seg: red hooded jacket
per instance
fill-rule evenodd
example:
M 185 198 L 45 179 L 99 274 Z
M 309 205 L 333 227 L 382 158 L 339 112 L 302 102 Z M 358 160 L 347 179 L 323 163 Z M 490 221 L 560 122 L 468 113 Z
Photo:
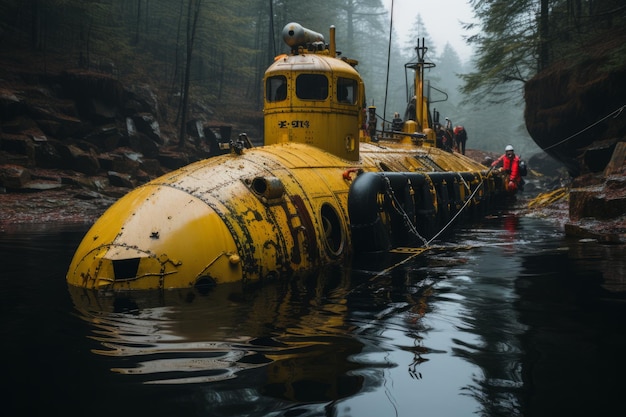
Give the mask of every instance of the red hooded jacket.
M 509 174 L 509 180 L 514 182 L 517 184 L 521 179 L 519 168 L 519 164 L 520 160 L 518 156 L 514 154 L 512 158 L 508 157 L 504 154 L 495 161 L 494 161 L 492 165 L 493 167 L 497 166 L 501 164 L 503 170 Z

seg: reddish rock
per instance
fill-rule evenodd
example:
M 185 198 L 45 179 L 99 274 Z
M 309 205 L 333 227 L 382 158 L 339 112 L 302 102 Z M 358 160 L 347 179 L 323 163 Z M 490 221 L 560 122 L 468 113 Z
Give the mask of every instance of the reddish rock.
M 0 165 L 0 186 L 4 187 L 8 189 L 19 189 L 24 187 L 31 179 L 31 175 L 29 170 L 21 166 L 15 165 Z

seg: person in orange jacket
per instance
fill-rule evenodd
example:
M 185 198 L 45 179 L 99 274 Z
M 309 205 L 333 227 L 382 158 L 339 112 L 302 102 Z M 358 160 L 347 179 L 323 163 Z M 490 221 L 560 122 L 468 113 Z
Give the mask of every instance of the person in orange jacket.
M 519 167 L 520 163 L 520 158 L 514 153 L 514 149 L 512 145 L 507 145 L 505 148 L 505 153 L 492 163 L 491 166 L 495 168 L 499 168 L 499 171 L 507 176 L 506 189 L 509 192 L 514 193 L 521 188 L 522 180 Z

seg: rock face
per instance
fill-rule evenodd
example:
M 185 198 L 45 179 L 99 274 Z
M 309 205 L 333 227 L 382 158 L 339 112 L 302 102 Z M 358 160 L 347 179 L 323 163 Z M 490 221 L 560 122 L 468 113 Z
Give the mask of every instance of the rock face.
M 183 165 L 224 151 L 220 149 L 219 142 L 228 142 L 230 138 L 222 136 L 231 132 L 222 126 L 209 126 L 206 121 L 194 120 L 185 149 L 179 149 L 173 128 L 165 123 L 166 107 L 161 105 L 157 94 L 147 85 L 135 85 L 127 87 L 111 74 L 80 70 L 65 71 L 55 74 L 34 73 L 4 66 L 0 71 L 0 192 L 27 191 L 49 187 L 53 184 L 76 185 L 116 197 L 120 195 L 120 188 L 131 188 Z M 50 170 L 59 171 L 52 179 Z
M 573 179 L 570 194 L 570 222 L 565 229 L 568 233 L 590 236 L 596 236 L 609 241 L 624 241 L 626 234 L 626 190 L 625 173 L 626 135 L 626 59 L 618 57 L 626 41 L 626 28 L 612 31 L 610 36 L 585 50 L 585 58 L 575 63 L 558 62 L 529 81 L 525 88 L 525 119 L 527 128 L 534 141 L 550 155 L 565 165 Z
M 613 62 L 613 52 L 626 42 L 626 31 L 622 30 L 622 34 L 604 42 L 595 49 L 590 50 L 585 60 L 573 65 L 557 63 L 528 82 L 525 87 L 525 119 L 527 128 L 534 141 L 549 154 L 566 166 L 572 177 L 591 172 L 597 173 L 602 171 L 610 159 L 616 144 L 626 139 L 626 98 L 623 93 L 626 89 L 626 61 L 619 65 Z

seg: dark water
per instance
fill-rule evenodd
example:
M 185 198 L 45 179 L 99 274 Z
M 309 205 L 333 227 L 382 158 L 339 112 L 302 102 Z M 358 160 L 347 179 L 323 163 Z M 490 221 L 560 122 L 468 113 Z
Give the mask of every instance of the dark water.
M 5 416 L 282 416 L 586 416 L 625 415 L 626 299 L 623 294 L 625 264 L 623 247 L 566 239 L 560 227 L 539 219 L 502 215 L 458 231 L 441 246 L 380 273 L 384 269 L 407 258 L 407 253 L 346 268 L 332 268 L 318 275 L 243 291 L 238 285 L 220 287 L 208 296 L 189 291 L 97 298 L 91 293 L 66 287 L 64 274 L 86 227 L 55 225 L 0 228 L 1 279 L 0 320 L 3 388 L 0 413 Z

